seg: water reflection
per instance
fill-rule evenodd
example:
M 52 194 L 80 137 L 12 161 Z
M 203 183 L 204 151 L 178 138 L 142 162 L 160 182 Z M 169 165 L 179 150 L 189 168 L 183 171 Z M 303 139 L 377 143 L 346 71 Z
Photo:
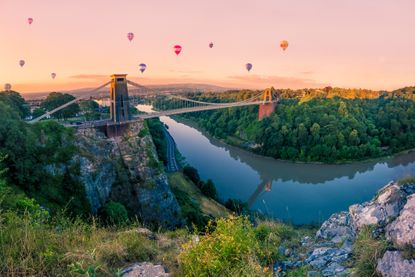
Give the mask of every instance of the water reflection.
M 285 221 L 297 224 L 320 223 L 329 217 L 332 213 L 347 209 L 349 205 L 366 201 L 372 198 L 378 189 L 390 181 L 415 173 L 415 152 L 386 159 L 340 165 L 308 164 L 303 164 L 281 161 L 256 155 L 238 148 L 229 146 L 193 128 L 164 116 L 161 120 L 170 126 L 169 131 L 175 139 L 178 148 L 189 164 L 197 168 L 203 180 L 210 178 L 215 182 L 219 194 L 222 199 L 235 198 L 245 201 L 254 209 Z

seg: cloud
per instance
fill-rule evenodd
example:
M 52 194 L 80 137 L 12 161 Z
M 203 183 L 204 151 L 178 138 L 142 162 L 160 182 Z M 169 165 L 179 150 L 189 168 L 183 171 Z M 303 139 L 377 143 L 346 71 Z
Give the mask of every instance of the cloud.
M 315 88 L 324 87 L 328 85 L 309 78 L 290 77 L 282 76 L 276 76 L 254 75 L 239 75 L 237 76 L 227 76 L 231 83 L 233 80 L 238 82 L 234 84 L 240 87 L 263 88 L 273 86 L 276 88 L 289 88 L 293 89 L 308 88 Z

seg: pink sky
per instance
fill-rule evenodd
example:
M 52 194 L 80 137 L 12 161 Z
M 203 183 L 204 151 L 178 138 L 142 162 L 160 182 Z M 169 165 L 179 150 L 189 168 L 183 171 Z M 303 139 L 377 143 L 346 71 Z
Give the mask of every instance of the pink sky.
M 264 88 L 272 85 L 279 88 L 321 87 L 327 85 L 343 87 L 357 87 L 388 90 L 415 84 L 415 0 L 204 0 L 117 0 L 0 0 L 0 85 L 11 83 L 14 89 L 22 92 L 47 91 L 95 86 L 105 82 L 112 73 L 128 73 L 130 79 L 145 84 L 180 83 L 206 83 L 224 86 L 250 88 Z M 281 39 L 289 40 L 290 47 L 284 52 L 278 47 Z M 182 54 L 177 58 L 173 51 L 175 43 L 183 46 Z M 138 70 L 138 63 L 147 63 L 147 71 L 142 75 Z M 249 74 L 243 66 L 248 62 L 253 63 L 253 69 Z M 134 32 L 136 38 L 130 43 L 127 39 L 127 32 Z M 21 69 L 18 64 L 19 59 L 25 59 L 26 65 Z M 27 17 L 34 17 L 34 22 L 30 27 L 27 23 Z M 58 73 L 55 81 L 50 78 L 50 72 Z M 212 41 L 215 45 L 212 50 L 207 45 Z

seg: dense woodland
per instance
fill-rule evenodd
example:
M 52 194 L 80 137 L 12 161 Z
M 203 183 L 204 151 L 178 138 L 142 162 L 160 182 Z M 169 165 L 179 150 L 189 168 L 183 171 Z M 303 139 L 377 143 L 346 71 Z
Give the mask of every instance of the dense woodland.
M 212 135 L 233 144 L 247 147 L 260 154 L 276 158 L 309 162 L 337 162 L 366 159 L 388 155 L 409 149 L 415 148 L 415 116 L 414 87 L 408 87 L 391 93 L 360 90 L 348 90 L 328 88 L 321 90 L 285 90 L 279 91 L 281 99 L 274 113 L 271 117 L 258 121 L 258 107 L 247 107 L 185 114 L 181 116 L 196 122 Z M 191 94 L 190 97 L 211 102 L 237 101 L 249 98 L 258 93 L 257 91 L 243 91 L 239 93 L 232 91 L 227 93 Z

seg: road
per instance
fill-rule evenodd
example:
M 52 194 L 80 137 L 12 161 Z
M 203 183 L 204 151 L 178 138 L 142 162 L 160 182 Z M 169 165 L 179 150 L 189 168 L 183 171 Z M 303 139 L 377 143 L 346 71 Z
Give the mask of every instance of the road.
M 175 142 L 173 138 L 170 134 L 165 128 L 164 130 L 165 136 L 167 144 L 167 171 L 170 172 L 175 172 L 179 170 L 179 167 L 176 158 L 176 146 Z

